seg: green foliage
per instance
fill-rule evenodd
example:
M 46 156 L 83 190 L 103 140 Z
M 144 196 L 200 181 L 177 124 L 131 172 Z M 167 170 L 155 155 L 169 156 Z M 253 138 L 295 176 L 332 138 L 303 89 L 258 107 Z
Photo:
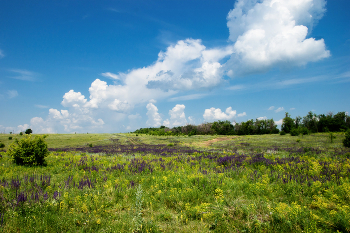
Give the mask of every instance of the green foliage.
M 48 157 L 49 152 L 47 148 L 47 144 L 44 140 L 46 137 L 46 135 L 42 136 L 35 136 L 35 138 L 29 135 L 24 138 L 20 140 L 16 139 L 15 142 L 10 145 L 7 153 L 12 159 L 15 164 L 20 165 L 36 166 L 41 165 L 46 165 L 45 157 Z
M 287 111 L 285 114 L 285 118 L 283 118 L 283 122 L 281 126 L 281 130 L 287 133 L 290 133 L 293 128 L 295 128 L 295 124 L 293 119 L 291 118 L 289 113 Z
M 19 135 L 22 136 L 23 134 L 23 132 L 20 132 Z
M 305 135 L 309 134 L 309 132 L 307 128 L 305 127 L 299 127 L 299 133 L 303 135 Z
M 303 117 L 303 124 L 309 131 L 314 132 L 312 133 L 318 132 L 318 126 L 317 128 L 318 120 L 317 115 L 315 114 L 311 111 L 309 112 L 308 112 L 307 116 Z
M 93 144 L 91 143 L 88 144 L 89 147 L 93 147 Z
M 349 147 L 350 149 L 350 129 L 346 131 L 345 135 L 345 139 L 343 140 L 343 144 L 345 147 Z
M 234 128 L 230 121 L 226 120 L 227 121 L 218 121 L 213 123 L 211 127 L 211 128 L 216 134 L 221 135 L 229 135 L 234 134 Z
M 11 136 L 7 139 L 12 140 L 14 138 Z
M 298 136 L 299 134 L 299 130 L 295 128 L 293 128 L 290 132 L 291 136 Z
M 31 134 L 32 133 L 32 129 L 28 128 L 27 130 L 26 128 L 25 134 Z
M 5 146 L 5 144 L 0 142 L 0 148 L 4 148 Z
M 280 131 L 280 135 L 286 135 L 286 132 L 284 131 Z

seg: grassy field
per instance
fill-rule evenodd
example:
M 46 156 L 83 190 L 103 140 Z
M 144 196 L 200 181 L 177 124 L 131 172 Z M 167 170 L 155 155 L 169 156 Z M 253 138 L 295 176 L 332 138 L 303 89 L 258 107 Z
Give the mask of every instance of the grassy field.
M 350 232 L 350 150 L 342 145 L 343 133 L 333 134 L 337 137 L 331 142 L 329 135 L 325 133 L 293 137 L 289 135 L 231 136 L 175 136 L 161 137 L 131 134 L 50 134 L 46 139 L 51 152 L 47 159 L 47 167 L 26 167 L 14 165 L 5 152 L 0 152 L 0 232 L 338 232 Z M 17 138 L 25 136 L 0 134 L 0 141 L 6 145 L 4 149 Z

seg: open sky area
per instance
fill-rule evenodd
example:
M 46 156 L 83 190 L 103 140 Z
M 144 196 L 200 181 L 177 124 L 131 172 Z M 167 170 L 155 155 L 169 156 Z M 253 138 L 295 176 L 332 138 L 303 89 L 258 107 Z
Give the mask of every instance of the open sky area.
M 142 127 L 157 127 L 163 125 L 170 127 L 222 120 L 240 122 L 252 119 L 274 119 L 279 126 L 287 111 L 292 117 L 305 116 L 310 111 L 319 114 L 350 112 L 350 1 L 346 0 L 219 0 L 102 0 L 98 1 L 60 0 L 44 1 L 0 0 L 0 133 L 17 132 L 30 128 L 36 133 L 130 132 Z

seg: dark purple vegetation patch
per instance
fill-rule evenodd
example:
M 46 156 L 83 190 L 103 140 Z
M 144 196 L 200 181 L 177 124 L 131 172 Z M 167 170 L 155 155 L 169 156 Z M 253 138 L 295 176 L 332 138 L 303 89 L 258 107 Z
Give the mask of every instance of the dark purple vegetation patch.
M 171 147 L 164 144 L 157 145 L 139 144 L 130 144 L 126 145 L 113 142 L 113 144 L 105 145 L 97 145 L 90 147 L 91 146 L 81 147 L 57 148 L 49 148 L 49 151 L 62 151 L 60 152 L 78 151 L 88 153 L 95 153 L 108 155 L 129 154 L 139 154 L 144 155 L 151 154 L 165 156 L 170 156 L 174 154 L 190 154 L 201 151 L 188 147 L 172 146 Z

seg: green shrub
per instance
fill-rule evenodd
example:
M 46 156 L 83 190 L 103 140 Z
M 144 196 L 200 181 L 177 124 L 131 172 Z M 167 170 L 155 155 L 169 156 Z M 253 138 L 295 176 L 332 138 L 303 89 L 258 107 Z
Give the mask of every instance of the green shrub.
M 291 136 L 298 136 L 299 134 L 299 133 L 298 129 L 294 128 L 290 131 Z
M 286 132 L 284 131 L 280 131 L 280 135 L 286 135 Z
M 7 139 L 12 140 L 12 136 L 11 136 Z
M 300 127 L 299 129 L 299 133 L 304 134 L 302 135 L 306 135 L 310 133 L 309 132 L 307 128 L 305 127 Z
M 19 135 L 22 136 L 23 134 L 23 132 L 20 132 Z
M 346 131 L 345 135 L 345 139 L 343 140 L 343 144 L 345 147 L 349 147 L 350 149 L 350 129 Z
M 26 128 L 25 134 L 31 134 L 32 133 L 32 129 L 28 128 L 27 130 Z
M 4 148 L 5 146 L 5 144 L 4 143 L 0 143 L 0 148 Z
M 13 142 L 9 147 L 7 153 L 12 159 L 15 164 L 20 165 L 36 166 L 41 165 L 46 165 L 45 157 L 48 157 L 49 152 L 47 148 L 47 144 L 44 140 L 47 135 L 41 136 L 37 136 L 36 135 L 34 139 L 31 135 L 29 135 L 19 141 L 16 137 L 14 144 Z

